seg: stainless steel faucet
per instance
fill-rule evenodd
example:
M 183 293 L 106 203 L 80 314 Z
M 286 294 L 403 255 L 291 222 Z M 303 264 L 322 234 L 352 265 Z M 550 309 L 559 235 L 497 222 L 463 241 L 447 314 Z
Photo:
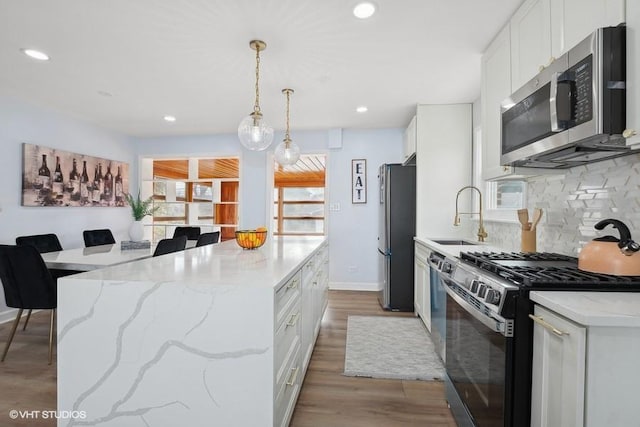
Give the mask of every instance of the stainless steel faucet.
M 484 228 L 483 221 L 482 198 L 482 193 L 477 187 L 473 186 L 465 186 L 459 190 L 456 196 L 456 208 L 454 222 L 454 226 L 459 226 L 460 222 L 460 214 L 479 214 L 479 227 L 477 235 L 478 241 L 483 242 L 488 235 Z M 458 212 L 458 201 L 459 195 L 466 189 L 473 189 L 477 191 L 479 195 L 479 212 Z

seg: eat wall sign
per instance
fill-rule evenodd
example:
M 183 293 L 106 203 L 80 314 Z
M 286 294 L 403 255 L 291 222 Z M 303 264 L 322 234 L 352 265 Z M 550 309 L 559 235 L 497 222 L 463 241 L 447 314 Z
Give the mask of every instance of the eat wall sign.
M 352 159 L 352 203 L 355 204 L 366 203 L 367 196 L 366 181 L 366 159 Z

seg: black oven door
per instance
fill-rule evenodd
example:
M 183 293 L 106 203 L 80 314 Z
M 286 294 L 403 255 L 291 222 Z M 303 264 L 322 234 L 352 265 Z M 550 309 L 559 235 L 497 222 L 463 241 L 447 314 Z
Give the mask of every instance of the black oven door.
M 472 314 L 473 307 L 449 289 L 447 289 L 446 328 L 446 364 L 447 380 L 455 391 L 457 399 L 448 398 L 458 425 L 489 426 L 501 427 L 510 425 L 509 405 L 507 402 L 510 386 L 507 372 L 510 365 L 512 339 L 501 332 L 497 332 L 481 319 L 481 314 Z M 464 410 L 456 409 L 454 400 L 462 403 Z M 466 415 L 467 419 L 459 419 L 461 414 L 462 418 Z

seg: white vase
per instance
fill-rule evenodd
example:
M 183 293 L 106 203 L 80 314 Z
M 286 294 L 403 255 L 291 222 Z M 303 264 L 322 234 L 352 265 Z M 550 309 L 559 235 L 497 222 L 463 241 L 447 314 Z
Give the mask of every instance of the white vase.
M 143 240 L 144 234 L 144 227 L 142 221 L 133 221 L 128 231 L 131 241 L 139 241 Z

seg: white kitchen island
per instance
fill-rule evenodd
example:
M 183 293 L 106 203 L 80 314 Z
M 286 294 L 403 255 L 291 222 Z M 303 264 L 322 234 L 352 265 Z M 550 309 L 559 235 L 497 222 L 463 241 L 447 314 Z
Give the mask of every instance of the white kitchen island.
M 65 417 L 58 419 L 58 426 L 90 425 L 127 427 L 148 426 L 259 426 L 286 425 L 291 416 L 326 305 L 328 274 L 328 247 L 323 237 L 288 237 L 270 239 L 258 250 L 242 250 L 234 240 L 66 277 L 58 282 L 58 409 Z

